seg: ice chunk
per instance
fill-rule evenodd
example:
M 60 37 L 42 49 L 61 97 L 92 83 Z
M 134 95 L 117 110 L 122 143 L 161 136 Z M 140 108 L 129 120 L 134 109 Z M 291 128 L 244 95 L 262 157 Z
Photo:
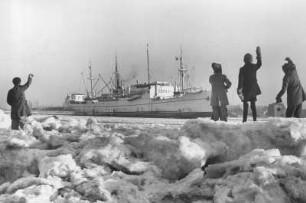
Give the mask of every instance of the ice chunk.
M 258 122 L 251 122 L 243 124 L 235 122 L 213 122 L 208 119 L 200 119 L 185 121 L 154 119 L 145 119 L 74 117 L 53 117 L 40 115 L 27 120 L 26 129 L 22 131 L 16 131 L 0 128 L 0 185 L 0 202 L 53 202 L 57 203 L 122 202 L 158 202 L 162 203 L 179 202 L 183 203 L 242 202 L 264 203 L 279 202 L 290 202 L 292 198 L 296 201 L 306 202 L 304 193 L 305 189 L 306 171 L 305 151 L 306 141 L 306 119 L 292 119 L 272 118 Z M 201 166 L 205 170 L 206 174 L 202 171 Z
M 102 178 L 95 178 L 95 179 L 85 182 L 81 184 L 76 187 L 76 191 L 77 191 L 87 198 L 91 201 L 98 201 L 96 200 L 104 201 L 108 201 L 112 199 L 111 197 L 111 193 L 108 192 L 104 187 L 104 182 Z
M 201 161 L 203 160 L 206 154 L 205 155 L 205 150 L 195 143 L 190 141 L 190 139 L 184 136 L 183 136 L 181 137 L 180 138 L 180 150 L 183 156 L 190 160 L 195 159 Z
M 30 147 L 39 143 L 40 141 L 38 140 L 30 134 L 29 134 L 24 131 L 12 131 L 10 135 L 6 141 L 6 143 L 7 147 L 12 148 L 26 148 Z
M 57 176 L 63 178 L 70 177 L 70 174 L 73 172 L 80 170 L 80 169 L 76 164 L 74 160 L 71 155 L 72 154 L 68 154 L 66 155 L 62 155 L 55 157 L 44 157 L 39 163 L 39 165 L 40 177 Z

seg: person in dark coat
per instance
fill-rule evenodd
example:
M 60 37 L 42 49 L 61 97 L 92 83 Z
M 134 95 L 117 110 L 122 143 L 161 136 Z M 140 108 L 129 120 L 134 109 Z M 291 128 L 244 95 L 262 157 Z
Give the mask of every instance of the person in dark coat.
M 284 60 L 287 60 L 287 64 L 286 62 L 282 67 L 283 71 L 284 71 L 285 75 L 283 78 L 283 82 L 282 87 L 280 91 L 277 95 L 276 97 L 276 101 L 277 103 L 282 102 L 281 98 L 286 91 L 287 91 L 287 104 L 286 117 L 294 117 L 298 118 L 302 117 L 302 102 L 306 100 L 306 96 L 302 86 L 299 79 L 296 69 L 296 67 L 292 60 L 288 57 Z
M 257 120 L 256 103 L 257 99 L 257 95 L 261 95 L 261 91 L 257 82 L 257 70 L 261 67 L 262 63 L 261 56 L 261 52 L 260 47 L 257 47 L 256 50 L 257 59 L 257 63 L 256 64 L 252 63 L 253 59 L 251 54 L 247 53 L 244 57 L 244 61 L 245 65 L 241 68 L 240 69 L 239 75 L 239 79 L 237 91 L 238 94 L 243 103 L 243 122 L 247 122 L 248 109 L 249 105 L 248 102 L 252 103 L 251 104 L 251 108 L 254 122 L 255 121 Z
M 13 88 L 9 90 L 7 97 L 7 102 L 11 107 L 11 115 L 12 123 L 11 128 L 14 130 L 19 130 L 19 126 L 22 130 L 24 126 L 24 124 L 22 121 L 22 117 L 26 117 L 31 115 L 31 111 L 27 103 L 27 101 L 25 97 L 25 92 L 31 84 L 33 75 L 29 73 L 28 80 L 24 85 L 20 85 L 22 80 L 18 77 L 13 78 L 13 82 L 14 86 Z
M 228 89 L 231 87 L 231 83 L 227 77 L 225 76 L 227 75 L 222 74 L 222 68 L 221 64 L 213 63 L 212 62 L 212 66 L 214 73 L 214 74 L 210 76 L 209 81 L 210 82 L 212 87 L 211 96 L 211 104 L 213 112 L 212 113 L 212 120 L 216 121 L 220 119 L 222 121 L 227 121 L 227 105 L 229 104 L 227 94 Z

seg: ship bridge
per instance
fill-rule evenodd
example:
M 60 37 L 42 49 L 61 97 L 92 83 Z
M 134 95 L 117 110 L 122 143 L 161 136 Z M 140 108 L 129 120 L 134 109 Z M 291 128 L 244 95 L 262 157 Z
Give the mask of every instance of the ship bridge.
M 174 95 L 174 87 L 171 83 L 167 82 L 155 81 L 156 82 L 138 84 L 132 85 L 130 88 L 130 95 L 140 95 L 149 94 L 150 98 L 153 99 L 163 99 L 172 98 Z

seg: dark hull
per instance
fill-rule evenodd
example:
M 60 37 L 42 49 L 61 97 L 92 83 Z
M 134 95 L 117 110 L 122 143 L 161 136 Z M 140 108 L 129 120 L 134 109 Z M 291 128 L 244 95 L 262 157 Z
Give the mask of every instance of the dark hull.
M 211 112 L 147 112 L 141 111 L 143 112 L 115 112 L 93 113 L 75 112 L 75 115 L 84 116 L 102 116 L 121 117 L 134 117 L 153 118 L 190 118 L 207 117 L 211 117 Z

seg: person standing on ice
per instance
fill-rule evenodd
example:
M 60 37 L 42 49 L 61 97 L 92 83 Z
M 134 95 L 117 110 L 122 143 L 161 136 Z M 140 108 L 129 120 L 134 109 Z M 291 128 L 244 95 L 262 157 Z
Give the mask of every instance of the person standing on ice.
M 222 68 L 221 64 L 216 63 L 212 63 L 212 69 L 213 67 L 214 74 L 210 76 L 209 81 L 210 82 L 212 87 L 211 96 L 212 116 L 212 120 L 216 121 L 220 119 L 222 121 L 227 121 L 227 105 L 229 104 L 227 94 L 227 90 L 231 87 L 231 83 L 227 77 L 225 76 L 227 75 L 222 74 Z
M 31 115 L 31 110 L 27 103 L 27 101 L 25 97 L 25 92 L 28 88 L 32 82 L 32 80 L 33 74 L 29 74 L 28 79 L 28 80 L 24 85 L 20 85 L 22 80 L 18 77 L 13 78 L 12 83 L 13 81 L 14 86 L 13 88 L 9 90 L 7 97 L 7 102 L 11 107 L 11 120 L 12 118 L 11 128 L 14 130 L 19 130 L 19 126 L 22 130 L 24 126 L 24 123 L 23 123 L 21 118 L 26 117 Z
M 285 75 L 283 78 L 283 82 L 282 87 L 280 91 L 277 95 L 276 97 L 276 101 L 277 103 L 282 102 L 281 98 L 286 91 L 287 91 L 287 104 L 286 117 L 294 117 L 298 118 L 302 117 L 302 102 L 306 100 L 306 96 L 302 86 L 299 79 L 296 69 L 296 67 L 292 60 L 288 57 L 284 60 L 288 61 L 282 66 L 283 72 L 284 70 Z
M 261 55 L 261 51 L 260 47 L 256 47 L 256 55 L 257 63 L 255 64 L 251 62 L 253 62 L 253 58 L 251 54 L 247 53 L 244 57 L 244 66 L 240 68 L 239 76 L 239 80 L 238 84 L 237 93 L 242 101 L 243 103 L 243 122 L 247 121 L 249 102 L 251 103 L 251 108 L 253 117 L 253 121 L 257 121 L 256 103 L 257 99 L 257 95 L 261 95 L 261 91 L 257 82 L 257 70 L 261 67 L 262 63 Z

